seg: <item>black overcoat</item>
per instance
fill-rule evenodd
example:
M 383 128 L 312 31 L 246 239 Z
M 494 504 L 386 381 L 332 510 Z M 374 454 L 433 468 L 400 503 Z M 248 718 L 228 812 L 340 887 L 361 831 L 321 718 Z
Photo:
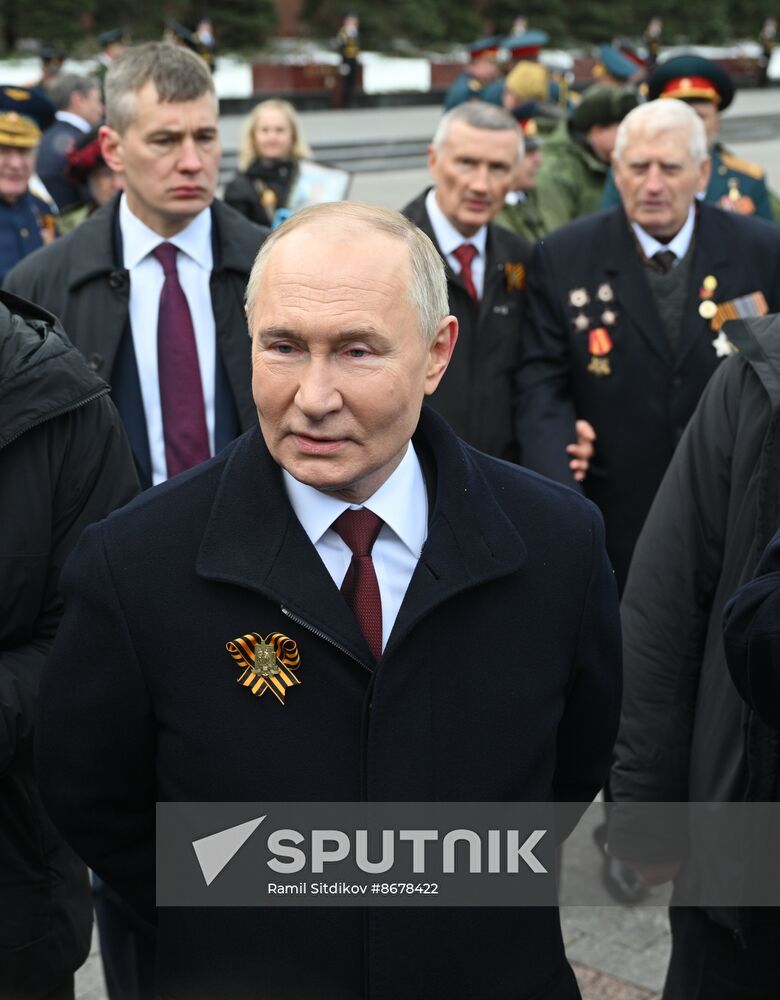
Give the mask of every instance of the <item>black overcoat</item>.
M 772 313 L 780 309 L 780 229 L 764 221 L 726 213 L 707 205 L 699 205 L 692 270 L 679 349 L 672 354 L 638 249 L 622 206 L 579 219 L 547 237 L 535 251 L 528 278 L 528 316 L 522 344 L 522 365 L 518 382 L 517 419 L 523 465 L 573 486 L 565 446 L 574 440 L 574 419 L 587 419 L 596 431 L 595 455 L 584 484 L 585 493 L 599 505 L 605 517 L 608 550 L 621 586 L 625 579 L 633 548 L 659 483 L 707 381 L 722 359 L 713 343 L 717 336 L 699 312 L 706 277 L 718 282 L 711 300 L 718 304 L 761 290 Z M 605 328 L 613 347 L 593 365 L 590 330 Z M 574 325 L 581 314 L 589 321 L 580 330 Z
M 424 409 L 414 446 L 434 463 L 435 492 L 428 537 L 388 644 L 376 670 L 355 620 L 291 509 L 280 474 L 255 429 L 208 463 L 144 494 L 124 512 L 86 533 L 65 574 L 66 614 L 43 690 L 38 763 L 47 804 L 64 833 L 99 875 L 154 920 L 154 801 L 496 800 L 589 802 L 605 778 L 616 728 L 621 674 L 615 584 L 604 550 L 601 515 L 578 494 L 463 446 L 436 414 Z M 557 910 L 161 909 L 158 911 L 158 987 L 164 997 L 377 1000 L 425 997 L 570 1000 L 580 996 L 564 955 Z M 224 644 L 251 631 L 284 633 L 299 645 L 298 684 L 282 705 L 235 683 L 240 673 Z
M 129 327 L 130 275 L 123 265 L 118 212 L 119 200 L 117 196 L 68 235 L 24 259 L 6 277 L 2 287 L 45 308 L 60 318 L 72 342 L 80 349 L 91 369 L 111 383 L 114 400 L 126 426 L 142 486 L 151 486 L 151 471 L 146 424 Z M 256 414 L 251 392 L 251 353 L 243 302 L 246 285 L 255 256 L 268 230 L 252 224 L 218 200 L 212 204 L 212 231 L 213 265 L 210 286 L 217 340 L 216 431 L 217 450 L 240 431 L 254 425 Z M 220 430 L 220 412 L 228 411 L 233 432 L 224 437 Z
M 509 461 L 518 461 L 518 450 L 512 415 L 512 388 L 519 364 L 525 293 L 525 268 L 531 255 L 531 245 L 525 239 L 501 226 L 489 224 L 487 234 L 485 281 L 483 296 L 477 305 L 473 302 L 460 276 L 455 274 L 444 258 L 450 310 L 459 321 L 459 338 L 449 366 L 430 402 L 463 440 L 487 454 Z M 426 191 L 403 209 L 403 213 L 421 229 L 439 249 L 425 206 Z

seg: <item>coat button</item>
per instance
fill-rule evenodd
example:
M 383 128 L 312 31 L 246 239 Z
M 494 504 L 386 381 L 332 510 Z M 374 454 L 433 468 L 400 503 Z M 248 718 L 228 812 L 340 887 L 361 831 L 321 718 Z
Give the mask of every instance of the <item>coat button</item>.
M 119 289 L 125 286 L 126 280 L 126 274 L 121 271 L 114 271 L 109 274 L 108 282 L 111 289 Z
M 104 361 L 103 356 L 97 353 L 93 353 L 88 360 L 88 367 L 93 371 L 97 372 L 103 367 Z

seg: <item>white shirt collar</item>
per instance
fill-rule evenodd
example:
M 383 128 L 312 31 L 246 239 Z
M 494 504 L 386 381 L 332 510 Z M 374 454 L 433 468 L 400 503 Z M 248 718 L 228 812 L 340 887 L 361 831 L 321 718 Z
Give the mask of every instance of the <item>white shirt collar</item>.
M 66 110 L 56 111 L 55 116 L 57 120 L 68 123 L 78 128 L 81 132 L 86 134 L 92 129 L 92 125 L 82 117 L 72 112 Z
M 445 256 L 453 253 L 457 248 L 465 243 L 470 243 L 475 247 L 480 255 L 484 257 L 486 252 L 487 226 L 482 226 L 472 237 L 466 237 L 456 229 L 443 213 L 436 200 L 435 193 L 435 188 L 431 188 L 426 195 L 425 205 L 437 243 L 441 251 Z
M 361 505 L 379 516 L 417 559 L 420 555 L 427 535 L 428 510 L 426 489 L 421 467 L 413 446 L 410 442 L 405 454 L 398 466 L 381 487 Z M 283 469 L 284 486 L 294 511 L 308 537 L 315 545 L 345 509 L 356 506 L 300 482 Z
M 200 267 L 210 272 L 213 265 L 213 257 L 211 239 L 211 208 L 204 208 L 182 231 L 166 240 L 140 220 L 129 208 L 126 197 L 122 193 L 119 211 L 119 217 L 122 239 L 124 266 L 129 270 L 135 267 L 144 259 L 162 242 L 170 242 L 195 261 Z
M 635 222 L 630 222 L 634 232 L 647 259 L 652 259 L 655 254 L 660 251 L 669 250 L 674 253 L 678 261 L 682 260 L 688 251 L 693 234 L 695 222 L 695 207 L 691 205 L 684 225 L 673 239 L 667 244 L 660 243 Z

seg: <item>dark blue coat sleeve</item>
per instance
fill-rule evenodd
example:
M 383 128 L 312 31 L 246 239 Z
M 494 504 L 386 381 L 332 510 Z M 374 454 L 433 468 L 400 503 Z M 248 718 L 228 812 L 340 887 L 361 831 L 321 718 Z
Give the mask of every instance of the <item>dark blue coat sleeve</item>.
M 766 549 L 759 563 L 754 579 L 741 587 L 724 608 L 724 642 L 728 666 L 733 680 L 742 697 L 765 722 L 780 730 L 780 531 L 778 531 Z

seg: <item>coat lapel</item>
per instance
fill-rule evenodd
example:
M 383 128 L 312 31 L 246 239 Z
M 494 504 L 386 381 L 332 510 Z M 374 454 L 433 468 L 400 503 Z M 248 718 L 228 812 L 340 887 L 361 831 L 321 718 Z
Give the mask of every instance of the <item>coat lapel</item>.
M 260 431 L 256 428 L 239 438 L 224 468 L 198 555 L 196 570 L 200 576 L 254 590 L 279 605 L 279 629 L 284 632 L 284 608 L 307 627 L 341 648 L 368 669 L 372 669 L 372 656 L 351 612 L 294 513 L 285 492 L 280 469 L 266 449 Z
M 267 451 L 258 429 L 241 436 L 224 466 L 195 569 L 202 577 L 254 590 L 280 605 L 280 629 L 284 631 L 284 608 L 313 631 L 318 632 L 368 669 L 373 669 L 371 654 L 352 614 L 294 514 L 285 493 L 280 470 Z M 526 545 L 492 496 L 468 451 L 436 413 L 424 408 L 414 445 L 432 456 L 435 464 L 436 497 L 426 542 L 385 651 L 402 641 L 416 623 L 444 601 L 463 591 L 519 569 L 526 560 Z

